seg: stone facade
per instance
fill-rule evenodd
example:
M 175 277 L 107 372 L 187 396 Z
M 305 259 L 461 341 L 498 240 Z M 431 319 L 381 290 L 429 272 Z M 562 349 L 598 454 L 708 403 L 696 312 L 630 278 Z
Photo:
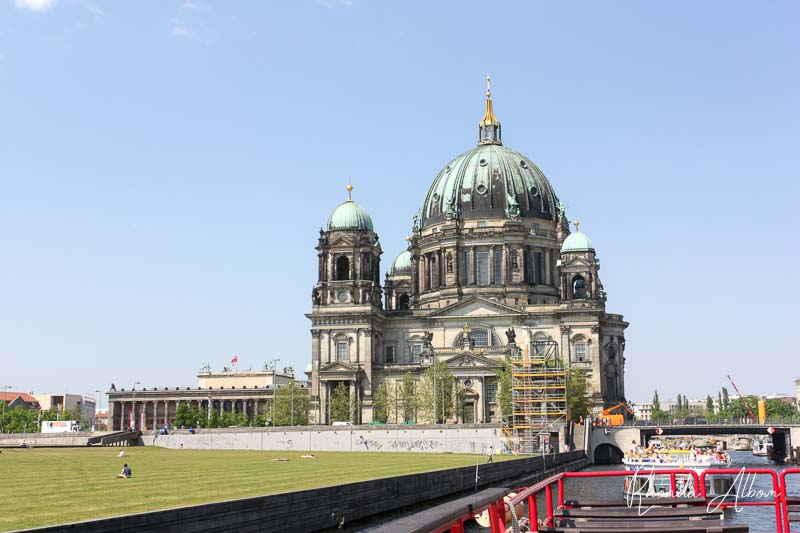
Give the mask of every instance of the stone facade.
M 479 146 L 453 159 L 436 178 L 413 222 L 407 248 L 392 264 L 381 287 L 378 275 L 382 250 L 368 214 L 350 199 L 335 209 L 318 238 L 318 279 L 312 290 L 311 345 L 310 383 L 312 398 L 311 423 L 330 424 L 330 396 L 337 385 L 344 382 L 361 407 L 352 422 L 372 422 L 374 396 L 381 383 L 396 391 L 408 371 L 418 381 L 434 359 L 445 362 L 466 394 L 466 409 L 451 421 L 482 423 L 499 421 L 498 372 L 511 349 L 534 350 L 541 344 L 556 345 L 566 366 L 586 370 L 593 409 L 598 412 L 625 399 L 624 376 L 626 323 L 621 315 L 606 313 L 606 294 L 598 274 L 600 265 L 588 236 L 578 231 L 571 233 L 563 205 L 540 170 L 524 156 L 501 145 L 499 121 L 494 117 L 491 98 L 487 96 L 487 113 L 479 124 Z M 389 422 L 402 422 L 392 412 Z

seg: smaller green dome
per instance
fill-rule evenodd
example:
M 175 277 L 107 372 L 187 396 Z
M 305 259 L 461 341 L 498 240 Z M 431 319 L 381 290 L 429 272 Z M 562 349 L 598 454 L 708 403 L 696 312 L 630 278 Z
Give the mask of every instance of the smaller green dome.
M 394 261 L 390 270 L 390 275 L 395 275 L 410 274 L 412 268 L 411 257 L 411 253 L 407 250 L 402 252 L 398 255 Z
M 312 372 L 312 364 L 308 364 L 305 370 L 305 373 L 309 373 Z
M 373 231 L 373 223 L 370 216 L 357 204 L 352 199 L 344 202 L 335 208 L 329 217 L 327 227 L 328 230 L 366 230 Z
M 579 231 L 575 231 L 568 236 L 564 241 L 561 248 L 561 253 L 592 251 L 594 250 L 593 246 L 588 236 L 584 233 Z

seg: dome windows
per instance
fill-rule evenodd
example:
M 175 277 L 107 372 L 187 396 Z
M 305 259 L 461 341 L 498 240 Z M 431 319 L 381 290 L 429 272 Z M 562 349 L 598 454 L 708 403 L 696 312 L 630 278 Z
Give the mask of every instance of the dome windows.
M 481 158 L 479 161 L 479 165 L 482 167 L 484 167 L 488 165 L 488 162 L 485 158 Z
M 485 184 L 481 183 L 476 188 L 476 192 L 482 195 L 485 194 L 488 190 L 487 186 Z
M 520 162 L 519 163 L 522 168 L 527 168 L 528 166 L 527 162 L 524 160 L 520 160 Z
M 539 192 L 538 186 L 534 185 L 529 188 L 531 196 L 535 197 L 538 196 Z

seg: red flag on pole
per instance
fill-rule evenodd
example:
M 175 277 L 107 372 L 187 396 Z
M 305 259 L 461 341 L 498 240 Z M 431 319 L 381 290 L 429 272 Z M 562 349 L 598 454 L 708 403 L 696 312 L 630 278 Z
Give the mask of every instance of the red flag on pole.
M 238 353 L 236 356 L 235 354 L 231 361 L 231 364 L 237 364 L 238 362 Z

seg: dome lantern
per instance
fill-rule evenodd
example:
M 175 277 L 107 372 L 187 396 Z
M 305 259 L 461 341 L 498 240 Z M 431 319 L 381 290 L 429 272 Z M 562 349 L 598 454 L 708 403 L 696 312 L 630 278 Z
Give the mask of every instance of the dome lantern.
M 490 78 L 487 74 L 486 110 L 483 119 L 478 123 L 479 131 L 479 144 L 502 144 L 501 137 L 501 127 L 500 123 L 496 118 L 493 112 L 493 106 L 491 97 Z

